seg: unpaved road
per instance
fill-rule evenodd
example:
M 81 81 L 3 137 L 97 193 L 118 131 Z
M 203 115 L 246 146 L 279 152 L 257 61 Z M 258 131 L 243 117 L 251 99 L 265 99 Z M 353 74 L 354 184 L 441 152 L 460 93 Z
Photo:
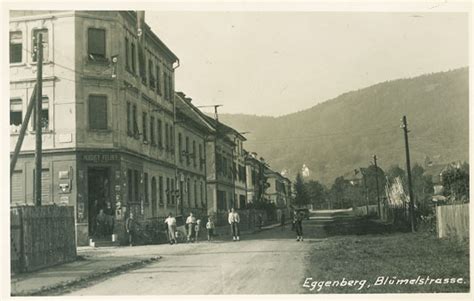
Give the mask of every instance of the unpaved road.
M 131 271 L 111 278 L 83 289 L 74 291 L 69 295 L 144 295 L 177 294 L 286 294 L 303 293 L 302 285 L 305 274 L 305 267 L 309 250 L 316 243 L 322 243 L 322 240 L 311 239 L 300 242 L 295 241 L 294 233 L 290 229 L 287 225 L 285 229 L 277 228 L 251 235 L 243 236 L 240 242 L 229 241 L 201 242 L 194 244 L 164 245 L 150 246 L 146 248 L 146 252 L 153 252 L 163 257 L 159 261 L 140 269 Z M 136 250 L 130 249 L 138 253 L 141 249 L 137 246 Z

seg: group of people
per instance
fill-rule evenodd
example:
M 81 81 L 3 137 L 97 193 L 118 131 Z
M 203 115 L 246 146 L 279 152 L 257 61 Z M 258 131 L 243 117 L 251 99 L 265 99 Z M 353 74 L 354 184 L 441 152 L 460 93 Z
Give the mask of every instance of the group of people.
M 202 227 L 201 223 L 201 219 L 196 219 L 196 218 L 191 211 L 186 220 L 187 242 L 198 242 L 200 232 Z M 233 241 L 240 241 L 240 230 L 239 226 L 240 222 L 240 217 L 237 211 L 233 208 L 229 211 L 228 218 L 228 222 L 231 228 L 231 232 Z M 178 242 L 177 237 L 178 233 L 177 228 L 177 220 L 170 212 L 164 222 L 166 227 L 168 238 L 170 244 L 175 244 Z M 297 241 L 303 241 L 303 231 L 302 222 L 304 218 L 304 214 L 294 211 L 292 225 L 292 230 L 296 230 Z M 129 234 L 129 243 L 132 247 L 134 238 L 137 228 L 135 221 L 133 217 L 133 213 L 130 213 L 129 218 L 127 218 L 125 225 L 127 233 Z M 209 216 L 205 227 L 207 231 L 207 237 L 208 241 L 212 241 L 214 236 L 215 226 L 213 218 Z M 258 217 L 258 225 L 260 229 L 263 223 L 263 219 L 260 214 Z M 282 214 L 281 221 L 281 225 L 283 229 L 285 223 L 284 221 L 285 217 Z
M 202 228 L 202 223 L 201 219 L 196 219 L 192 212 L 191 212 L 186 220 L 187 242 L 197 242 L 199 239 L 200 232 Z M 229 213 L 228 218 L 228 222 L 231 227 L 231 232 L 233 237 L 233 241 L 240 241 L 240 228 L 239 230 L 240 217 L 238 213 L 233 207 Z M 177 234 L 178 236 L 176 219 L 171 212 L 170 212 L 164 222 L 166 224 L 169 242 L 171 244 L 177 244 Z M 215 224 L 213 219 L 210 215 L 205 226 L 207 233 L 207 240 L 212 242 L 215 232 Z

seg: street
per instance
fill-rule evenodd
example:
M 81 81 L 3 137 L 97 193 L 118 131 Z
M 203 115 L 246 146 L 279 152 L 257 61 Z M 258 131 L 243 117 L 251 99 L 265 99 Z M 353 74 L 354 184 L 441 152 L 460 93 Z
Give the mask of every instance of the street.
M 163 257 L 159 261 L 143 268 L 116 276 L 82 289 L 72 292 L 71 295 L 149 295 L 172 294 L 287 294 L 302 293 L 302 282 L 305 276 L 305 267 L 307 263 L 309 250 L 316 243 L 322 243 L 322 241 L 314 238 L 307 239 L 303 242 L 297 242 L 289 224 L 283 229 L 279 227 L 255 234 L 242 236 L 240 242 L 233 242 L 227 237 L 221 240 L 210 243 L 206 241 L 195 244 L 161 245 L 138 247 L 130 248 L 130 252 L 154 252 Z M 304 229 L 314 237 L 316 232 L 321 228 L 316 225 L 317 221 L 304 221 Z

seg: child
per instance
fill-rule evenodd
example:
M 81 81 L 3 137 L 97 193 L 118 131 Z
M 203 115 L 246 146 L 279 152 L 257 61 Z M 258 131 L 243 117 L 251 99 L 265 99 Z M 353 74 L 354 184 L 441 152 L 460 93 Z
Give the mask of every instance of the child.
M 207 232 L 208 236 L 208 241 L 211 241 L 213 237 L 214 233 L 215 226 L 213 221 L 211 217 L 209 217 L 209 219 L 206 225 Z
M 201 225 L 201 221 L 199 218 L 196 222 L 195 229 L 194 228 L 195 232 L 195 242 L 198 242 L 199 230 L 200 232 Z

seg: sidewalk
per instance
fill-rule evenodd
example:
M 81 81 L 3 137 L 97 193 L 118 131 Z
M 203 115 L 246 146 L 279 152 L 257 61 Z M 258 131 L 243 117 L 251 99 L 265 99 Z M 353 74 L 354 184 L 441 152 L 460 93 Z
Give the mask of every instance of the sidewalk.
M 110 274 L 132 269 L 157 260 L 160 258 L 147 246 L 139 246 L 135 247 L 105 247 L 101 248 L 83 247 L 78 247 L 77 253 L 79 259 L 74 262 L 64 264 L 29 273 L 12 275 L 11 282 L 11 296 L 26 296 L 50 294 L 57 290 L 64 289 L 73 285 L 77 285 L 103 277 Z

